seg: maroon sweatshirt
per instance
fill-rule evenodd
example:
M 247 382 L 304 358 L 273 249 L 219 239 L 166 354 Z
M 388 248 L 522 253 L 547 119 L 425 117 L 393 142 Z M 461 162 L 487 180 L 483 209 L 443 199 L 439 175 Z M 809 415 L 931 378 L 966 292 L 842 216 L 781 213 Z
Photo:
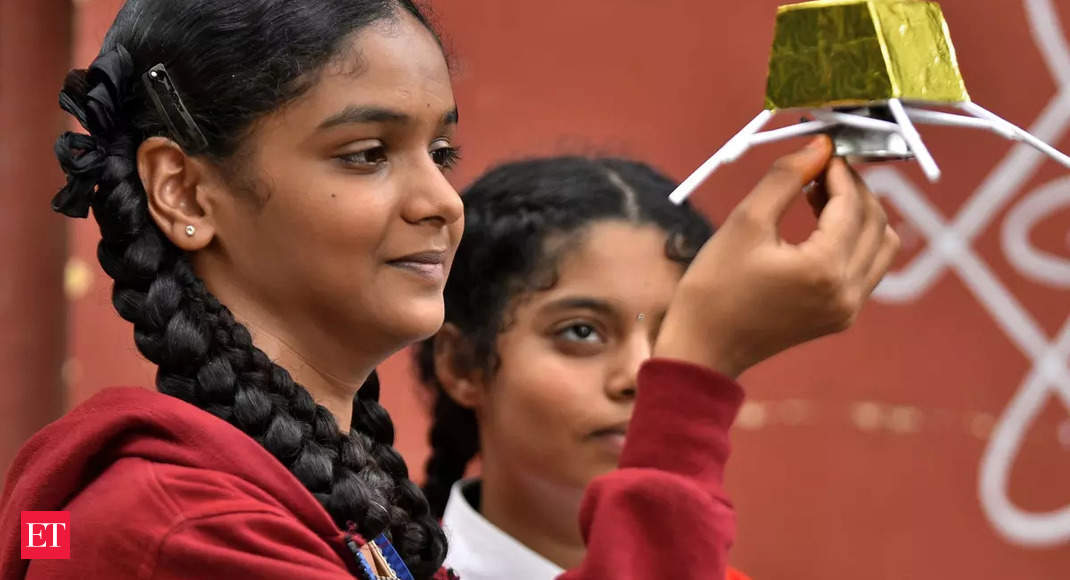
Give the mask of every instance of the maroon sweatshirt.
M 255 441 L 230 424 L 176 398 L 138 387 L 105 389 L 41 431 L 25 444 L 9 470 L 0 507 L 0 580 L 70 578 L 85 580 L 201 578 L 225 580 L 353 578 L 356 559 L 326 511 L 290 472 Z M 580 520 L 589 548 L 584 563 L 560 577 L 565 580 L 680 578 L 725 578 L 725 560 L 735 532 L 734 514 L 722 490 L 723 469 L 729 450 L 727 433 L 743 398 L 736 383 L 708 369 L 676 361 L 650 360 L 640 370 L 637 402 L 619 470 L 596 479 L 586 493 Z M 20 511 L 70 511 L 71 559 L 21 560 Z

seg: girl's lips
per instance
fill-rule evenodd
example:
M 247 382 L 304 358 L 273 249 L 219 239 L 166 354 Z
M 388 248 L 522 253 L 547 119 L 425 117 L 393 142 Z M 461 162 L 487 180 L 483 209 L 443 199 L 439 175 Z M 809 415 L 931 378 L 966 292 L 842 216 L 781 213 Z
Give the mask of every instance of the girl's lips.
M 623 421 L 594 430 L 590 433 L 590 437 L 594 437 L 606 435 L 620 435 L 622 436 L 626 434 L 628 427 L 628 421 Z
M 416 274 L 422 277 L 436 281 L 444 279 L 444 265 L 441 263 L 429 263 L 401 260 L 403 261 L 392 261 L 388 263 L 390 266 Z
M 445 263 L 447 255 L 447 250 L 427 250 L 402 256 L 387 262 L 392 264 L 395 263 L 408 262 L 426 264 L 437 264 L 441 265 Z
M 618 454 L 622 451 L 626 441 L 627 422 L 623 422 L 611 426 L 598 429 L 590 433 L 589 438 L 594 441 L 609 448 L 613 453 Z
M 430 250 L 407 255 L 387 262 L 390 266 L 410 272 L 429 280 L 438 282 L 445 278 L 445 263 L 447 255 L 446 250 Z
M 626 435 L 623 431 L 615 430 L 605 430 L 594 433 L 591 437 L 593 441 L 606 447 L 613 453 L 619 455 L 622 451 L 626 442 Z

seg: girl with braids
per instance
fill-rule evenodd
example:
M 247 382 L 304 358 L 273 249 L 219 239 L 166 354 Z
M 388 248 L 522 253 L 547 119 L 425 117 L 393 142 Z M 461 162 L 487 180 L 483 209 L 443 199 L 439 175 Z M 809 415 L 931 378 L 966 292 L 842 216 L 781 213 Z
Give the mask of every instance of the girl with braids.
M 441 45 L 411 0 L 127 0 L 89 69 L 69 74 L 59 100 L 88 133 L 63 135 L 55 148 L 69 182 L 52 201 L 54 209 L 74 218 L 92 213 L 100 228 L 99 261 L 113 281 L 113 304 L 133 326 L 137 349 L 158 367 L 155 389 L 123 388 L 102 391 L 30 439 L 10 467 L 0 505 L 0 576 L 8 578 L 414 578 L 444 578 L 445 537 L 392 445 L 393 425 L 378 403 L 374 368 L 383 359 L 437 331 L 443 320 L 443 289 L 463 227 L 463 207 L 442 173 L 456 157 L 452 137 L 458 114 Z M 727 451 L 725 432 L 743 396 L 732 377 L 780 350 L 847 326 L 888 266 L 896 245 L 877 202 L 841 160 L 830 161 L 831 143 L 823 139 L 778 163 L 697 256 L 677 287 L 650 360 L 638 375 L 639 392 L 620 468 L 590 485 L 580 517 L 589 551 L 581 564 L 561 576 L 566 579 L 721 578 L 732 535 L 732 512 L 719 486 Z M 20 557 L 20 511 L 69 511 L 71 559 L 25 560 Z M 802 187 L 825 172 L 828 198 L 814 237 L 797 246 L 776 237 L 777 218 Z
M 421 342 L 415 352 L 421 380 L 434 394 L 431 452 L 424 489 L 434 514 L 441 516 L 451 546 L 446 562 L 467 580 L 551 580 L 583 559 L 585 548 L 577 521 L 584 489 L 595 478 L 617 468 L 636 395 L 636 374 L 651 350 L 677 283 L 694 254 L 712 233 L 708 223 L 688 206 L 675 206 L 667 197 L 676 184 L 644 164 L 620 159 L 565 157 L 510 162 L 491 170 L 464 191 L 466 229 L 445 289 L 445 325 L 434 337 Z M 460 480 L 477 453 L 481 460 L 481 479 Z

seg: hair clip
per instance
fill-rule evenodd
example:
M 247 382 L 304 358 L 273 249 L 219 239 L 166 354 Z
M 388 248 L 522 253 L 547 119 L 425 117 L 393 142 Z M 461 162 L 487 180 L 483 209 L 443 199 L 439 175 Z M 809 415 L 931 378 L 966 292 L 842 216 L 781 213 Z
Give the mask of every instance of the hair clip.
M 157 64 L 148 70 L 143 76 L 143 82 L 159 113 L 164 119 L 169 128 L 172 137 L 189 153 L 195 153 L 200 152 L 208 148 L 208 142 L 205 136 L 185 106 L 176 87 L 163 64 Z

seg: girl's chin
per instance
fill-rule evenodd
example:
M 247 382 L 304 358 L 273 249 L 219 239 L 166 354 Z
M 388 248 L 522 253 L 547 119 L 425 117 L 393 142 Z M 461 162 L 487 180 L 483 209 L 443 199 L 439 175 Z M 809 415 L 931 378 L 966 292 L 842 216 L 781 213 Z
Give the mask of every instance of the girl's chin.
M 389 326 L 394 329 L 393 334 L 409 343 L 414 343 L 433 336 L 442 326 L 444 319 L 444 308 L 440 295 L 437 301 L 424 300 L 415 300 L 395 312 L 395 318 Z

